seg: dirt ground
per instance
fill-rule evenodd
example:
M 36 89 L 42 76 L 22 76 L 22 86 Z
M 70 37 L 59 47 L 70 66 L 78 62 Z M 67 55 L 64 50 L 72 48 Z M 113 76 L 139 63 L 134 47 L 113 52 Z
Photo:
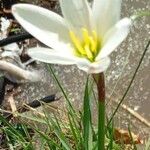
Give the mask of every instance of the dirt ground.
M 131 32 L 126 41 L 124 41 L 120 47 L 111 55 L 112 63 L 111 65 L 105 74 L 106 75 L 107 101 L 108 104 L 107 109 L 107 113 L 109 117 L 115 108 L 120 99 L 125 91 L 129 83 L 146 45 L 149 39 L 150 29 L 150 18 L 144 18 L 132 26 Z M 115 124 L 117 127 L 127 129 L 129 123 L 132 131 L 137 134 L 144 140 L 145 142 L 150 135 L 150 108 L 149 110 L 150 102 L 149 100 L 150 96 L 149 88 L 150 89 L 150 54 L 150 49 L 149 49 L 144 59 L 141 67 L 131 88 L 123 104 L 119 110 L 115 118 L 116 119 Z M 43 77 L 43 81 L 36 83 L 29 83 L 21 84 L 17 89 L 18 93 L 14 98 L 17 105 L 21 105 L 22 101 L 30 102 L 36 99 L 40 99 L 42 97 L 56 93 L 58 97 L 62 95 L 55 84 L 51 76 L 47 70 L 44 64 L 37 62 L 36 69 L 40 70 Z M 63 85 L 76 108 L 80 109 L 82 106 L 82 100 L 84 87 L 86 75 L 83 71 L 78 70 L 76 66 L 63 66 L 53 65 L 55 72 L 59 77 Z M 150 9 L 150 2 L 147 0 L 138 1 L 124 0 L 122 6 L 122 17 L 128 17 L 137 11 Z M 56 0 L 35 0 L 31 3 L 44 7 L 61 14 L 58 1 Z M 58 107 L 65 107 L 63 98 L 54 104 Z M 4 107 L 8 108 L 9 102 L 6 106 L 7 96 L 9 95 L 5 94 L 5 99 L 3 102 Z M 34 45 L 37 41 L 33 40 L 29 46 Z M 93 112 L 94 114 L 95 109 L 94 107 Z M 31 2 L 26 0 L 26 2 Z

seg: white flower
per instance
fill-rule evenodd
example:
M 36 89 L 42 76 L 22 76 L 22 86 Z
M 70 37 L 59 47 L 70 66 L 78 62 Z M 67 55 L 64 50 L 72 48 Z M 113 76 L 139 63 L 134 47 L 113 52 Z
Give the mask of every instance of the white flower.
M 9 27 L 11 23 L 11 21 L 7 19 L 6 19 L 3 17 L 1 17 L 0 20 L 1 24 L 0 22 L 1 28 L 2 33 L 3 32 L 7 30 Z
M 21 83 L 24 82 L 34 82 L 41 81 L 41 75 L 39 75 L 39 72 L 34 70 L 35 71 L 27 69 L 27 66 L 32 60 L 27 61 L 26 63 L 22 63 L 20 59 L 20 56 L 22 52 L 23 48 L 19 48 L 17 43 L 13 43 L 2 47 L 3 50 L 2 51 L 0 47 L 0 76 L 4 76 L 13 82 Z M 0 34 L 0 40 L 6 38 L 7 38 L 7 31 L 10 26 L 11 22 L 11 21 L 2 17 L 0 19 L 0 27 L 1 25 Z
M 1 57 L 13 57 L 11 58 L 18 57 L 20 55 L 21 55 L 23 48 L 19 48 L 18 44 L 16 43 L 13 43 L 9 44 L 5 46 L 3 46 L 4 51 L 2 52 Z
M 53 12 L 40 7 L 28 4 L 18 4 L 13 6 L 12 9 L 13 14 L 19 22 L 26 30 L 40 41 L 51 48 L 33 48 L 28 50 L 28 54 L 33 58 L 40 61 L 48 63 L 68 65 L 75 64 L 81 69 L 89 73 L 97 73 L 102 72 L 107 69 L 110 63 L 109 55 L 128 35 L 132 21 L 128 18 L 123 18 L 121 21 L 120 18 L 121 0 L 94 0 L 92 8 L 89 7 L 87 0 L 60 0 L 60 5 L 63 13 L 63 17 Z
M 9 26 L 10 28 L 11 22 L 11 21 L 7 19 L 6 19 L 3 17 L 1 17 L 0 20 L 0 40 L 1 40 L 7 37 L 8 31 Z
M 39 76 L 39 71 L 33 70 L 29 70 L 27 67 L 28 64 L 32 62 L 32 59 L 31 59 L 24 63 L 21 62 L 20 56 L 23 50 L 23 48 L 19 48 L 17 44 L 15 43 L 11 43 L 13 44 L 9 44 L 3 47 L 3 51 L 0 52 L 0 73 L 2 72 L 4 76 L 10 80 L 10 81 L 19 83 L 30 82 L 34 82 L 41 81 L 41 73 Z

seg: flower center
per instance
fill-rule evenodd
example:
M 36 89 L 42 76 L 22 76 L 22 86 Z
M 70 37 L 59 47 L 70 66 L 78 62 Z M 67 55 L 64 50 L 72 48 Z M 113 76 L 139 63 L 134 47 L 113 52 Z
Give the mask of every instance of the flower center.
M 100 40 L 99 40 L 96 32 L 94 31 L 93 30 L 91 34 L 90 35 L 87 29 L 83 28 L 81 29 L 82 33 L 82 37 L 81 38 L 77 37 L 75 33 L 72 31 L 69 32 L 72 44 L 73 44 L 75 55 L 77 55 L 79 57 L 84 57 L 91 61 L 92 62 L 96 61 L 95 60 L 95 56 L 96 57 L 100 49 Z

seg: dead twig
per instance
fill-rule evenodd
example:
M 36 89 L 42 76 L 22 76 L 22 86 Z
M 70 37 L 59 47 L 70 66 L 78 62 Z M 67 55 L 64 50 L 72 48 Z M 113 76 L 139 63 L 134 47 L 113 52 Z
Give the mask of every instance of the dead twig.
M 13 94 L 11 94 L 8 99 L 9 104 L 10 102 L 10 108 L 11 106 L 12 113 L 14 113 L 18 110 L 17 109 L 14 99 Z
M 14 107 L 14 104 L 13 99 L 9 99 L 11 100 L 11 106 L 12 104 L 11 108 L 13 112 L 7 111 L 3 111 L 5 110 L 0 109 L 1 112 L 3 112 L 3 116 L 8 120 L 9 120 L 13 117 L 14 113 L 13 113 L 14 111 L 19 113 L 23 113 L 31 110 L 32 107 L 33 109 L 41 106 L 43 102 L 44 103 L 51 103 L 51 102 L 59 100 L 61 98 L 57 98 L 57 100 L 55 94 L 52 95 L 48 96 L 43 98 L 39 100 L 34 100 L 33 102 L 26 104 L 25 104 L 19 108 L 18 109 Z
M 122 108 L 128 112 L 134 117 L 144 124 L 148 127 L 150 127 L 150 122 L 143 117 L 138 113 L 136 112 L 132 109 L 126 105 L 124 104 L 119 105 L 122 107 L 120 108 Z M 120 97 L 119 94 L 117 94 L 114 90 L 114 93 L 117 97 L 118 99 Z M 113 102 L 115 102 L 118 106 L 118 101 L 117 100 L 113 100 Z
M 131 114 L 133 116 L 138 119 L 138 120 L 144 124 L 148 127 L 150 127 L 150 122 L 143 117 L 138 113 L 134 111 L 134 110 L 130 108 L 126 105 L 125 104 L 121 104 L 121 107 Z M 116 101 L 115 100 L 115 102 L 116 102 Z

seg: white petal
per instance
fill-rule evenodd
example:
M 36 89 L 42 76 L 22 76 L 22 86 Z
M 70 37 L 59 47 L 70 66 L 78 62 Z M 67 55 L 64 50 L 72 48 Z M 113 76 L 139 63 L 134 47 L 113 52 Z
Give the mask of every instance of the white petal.
M 57 64 L 68 65 L 75 64 L 75 59 L 73 55 L 71 56 L 70 54 L 62 52 L 62 53 L 56 51 L 52 49 L 45 48 L 39 47 L 35 48 L 32 48 L 28 50 L 28 55 L 32 57 L 33 59 L 43 62 L 53 64 Z
M 36 6 L 28 4 L 17 4 L 12 7 L 12 12 L 14 16 L 25 29 L 26 30 L 40 41 L 48 46 L 52 47 L 52 48 L 56 49 L 58 48 L 58 44 L 56 43 L 59 43 L 59 47 L 61 42 L 67 42 L 70 40 L 67 26 L 63 18 L 55 13 L 43 8 Z
M 109 67 L 110 63 L 110 58 L 108 57 L 106 57 L 96 62 L 90 63 L 92 62 L 90 62 L 86 59 L 82 59 L 81 57 L 80 61 L 79 59 L 77 63 L 78 68 L 88 73 L 88 74 L 97 73 L 103 72 Z
M 94 0 L 93 6 L 92 8 L 93 14 L 98 30 L 99 35 L 102 37 L 109 28 L 118 22 L 118 20 L 120 20 L 121 1 L 123 0 Z
M 104 37 L 102 44 L 102 50 L 101 48 L 100 52 L 97 57 L 96 60 L 98 60 L 107 56 L 118 47 L 121 43 L 127 36 L 130 30 L 130 28 L 132 24 L 131 20 L 129 18 L 125 18 L 121 20 L 108 31 Z
M 90 30 L 92 25 L 91 22 L 92 24 L 91 17 L 91 10 L 88 4 L 87 0 L 60 0 L 60 3 L 63 15 L 71 27 L 79 30 L 79 29 L 83 28 L 83 27 L 88 29 Z

